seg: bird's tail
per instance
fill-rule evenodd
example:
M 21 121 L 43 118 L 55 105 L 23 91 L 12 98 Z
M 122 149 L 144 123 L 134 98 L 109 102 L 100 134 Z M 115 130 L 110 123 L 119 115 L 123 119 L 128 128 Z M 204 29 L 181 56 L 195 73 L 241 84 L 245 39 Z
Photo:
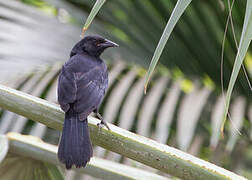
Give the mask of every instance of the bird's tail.
M 81 167 L 85 167 L 88 161 L 89 161 L 93 154 L 92 146 L 90 140 L 88 128 L 88 124 L 87 119 L 86 119 L 82 121 L 79 120 L 79 115 L 71 110 L 69 110 L 65 115 L 64 125 L 58 151 L 58 157 L 61 162 L 65 164 L 66 168 L 69 169 L 74 165 L 78 168 Z

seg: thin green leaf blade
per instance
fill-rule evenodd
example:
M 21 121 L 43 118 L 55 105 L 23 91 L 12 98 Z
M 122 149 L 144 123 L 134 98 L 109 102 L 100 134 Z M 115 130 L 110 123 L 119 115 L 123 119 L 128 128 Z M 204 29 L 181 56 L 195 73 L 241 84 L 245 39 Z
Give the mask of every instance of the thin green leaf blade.
M 148 83 L 155 68 L 161 55 L 164 48 L 170 36 L 170 35 L 179 19 L 185 10 L 188 5 L 190 4 L 191 0 L 178 0 L 178 1 L 174 9 L 166 26 L 160 39 L 153 56 L 151 62 L 146 76 L 144 88 L 145 94 L 147 89 Z
M 81 38 L 82 37 L 83 39 L 84 35 L 85 31 L 86 31 L 92 22 L 94 18 L 99 11 L 101 7 L 102 7 L 106 0 L 97 0 L 92 9 L 88 17 L 82 30 Z
M 221 127 L 221 131 L 223 135 L 223 133 L 225 124 L 227 116 L 230 103 L 231 96 L 234 86 L 235 82 L 237 78 L 242 64 L 247 51 L 251 41 L 252 37 L 252 0 L 247 0 L 247 3 L 245 16 L 242 33 L 240 40 L 238 51 L 236 56 L 235 61 L 230 79 L 229 83 L 226 97 L 225 102 L 225 108 L 224 115 Z

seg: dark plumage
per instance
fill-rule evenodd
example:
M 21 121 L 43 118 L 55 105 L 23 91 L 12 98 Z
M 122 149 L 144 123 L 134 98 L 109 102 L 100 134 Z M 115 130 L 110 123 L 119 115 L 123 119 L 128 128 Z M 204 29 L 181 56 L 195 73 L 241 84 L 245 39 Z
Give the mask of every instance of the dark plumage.
M 101 123 L 106 125 L 98 111 L 101 102 L 108 86 L 108 74 L 106 65 L 100 57 L 99 57 L 104 50 L 109 47 L 114 47 L 118 45 L 99 36 L 87 36 L 76 44 L 71 51 L 70 58 L 63 66 L 59 76 L 58 85 L 58 101 L 62 110 L 65 112 L 65 117 L 63 130 L 58 151 L 58 157 L 61 162 L 65 164 L 67 169 L 70 169 L 74 165 L 77 167 L 85 167 L 92 156 L 93 152 L 88 129 L 87 116 L 92 112 L 96 113 L 101 120 Z

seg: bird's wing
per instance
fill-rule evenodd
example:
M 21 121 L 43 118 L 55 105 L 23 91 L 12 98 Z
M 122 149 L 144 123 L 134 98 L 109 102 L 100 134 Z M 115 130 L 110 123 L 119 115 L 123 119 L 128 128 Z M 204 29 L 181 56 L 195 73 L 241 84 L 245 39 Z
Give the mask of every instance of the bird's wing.
M 101 102 L 107 88 L 108 84 L 108 80 L 106 66 L 98 65 L 97 65 L 88 72 L 84 74 L 78 74 L 77 77 L 77 87 L 76 100 L 74 104 L 74 111 L 82 113 L 82 116 L 87 117 L 90 113 L 96 109 L 97 109 Z
M 63 111 L 67 112 L 69 110 L 70 106 L 69 104 L 74 103 L 76 99 L 77 91 L 77 81 L 79 77 L 80 76 L 84 76 L 84 74 L 89 72 L 94 66 L 92 63 L 88 62 L 90 57 L 85 56 L 77 54 L 77 55 L 71 57 L 63 66 L 59 76 L 58 85 L 58 101 Z
M 70 108 L 70 104 L 72 104 L 75 111 L 80 113 L 82 117 L 86 117 L 94 110 L 99 106 L 107 88 L 108 84 L 108 77 L 106 65 L 104 63 L 98 64 L 95 66 L 89 67 L 88 71 L 87 69 L 81 71 L 77 71 L 72 67 L 77 68 L 76 64 L 70 62 L 70 63 L 65 65 L 62 69 L 59 77 L 58 94 L 58 101 L 63 111 L 67 112 Z
M 72 69 L 67 68 L 64 66 L 63 66 L 59 76 L 58 83 L 58 101 L 63 111 L 66 112 L 69 110 L 70 106 L 69 104 L 74 102 L 76 99 L 77 87 L 75 74 L 70 70 Z

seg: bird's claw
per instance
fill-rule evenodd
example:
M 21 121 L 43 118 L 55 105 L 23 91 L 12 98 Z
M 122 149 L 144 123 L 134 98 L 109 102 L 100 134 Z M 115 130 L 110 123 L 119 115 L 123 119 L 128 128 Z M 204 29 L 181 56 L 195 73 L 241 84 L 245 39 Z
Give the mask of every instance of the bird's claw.
M 98 118 L 99 118 L 101 122 L 99 123 L 97 123 L 97 125 L 99 128 L 99 130 L 103 127 L 105 126 L 108 130 L 110 130 L 109 126 L 107 124 L 103 119 L 103 118 L 99 113 L 97 110 L 95 113 Z
M 97 125 L 99 129 L 99 130 L 105 126 L 109 131 L 110 129 L 106 122 L 102 120 L 101 121 L 100 123 L 97 123 Z

